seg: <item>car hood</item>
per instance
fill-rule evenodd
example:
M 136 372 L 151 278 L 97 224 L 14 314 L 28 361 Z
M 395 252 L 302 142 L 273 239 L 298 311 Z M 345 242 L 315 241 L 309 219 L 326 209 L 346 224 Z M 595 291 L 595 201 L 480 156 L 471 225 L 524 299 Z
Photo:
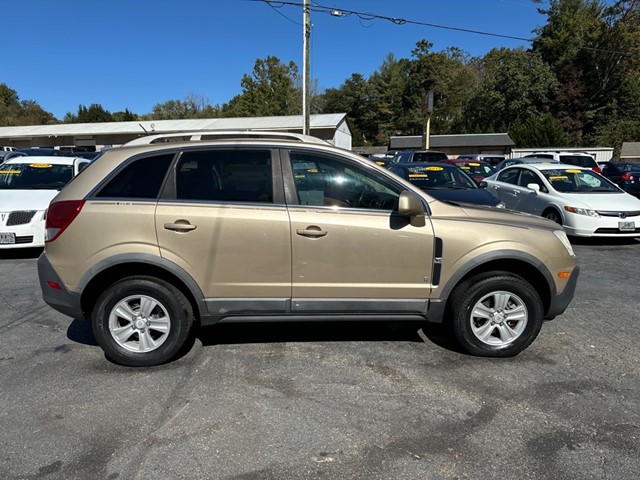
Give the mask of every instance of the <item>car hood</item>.
M 30 190 L 12 189 L 4 189 L 0 191 L 0 212 L 7 212 L 19 210 L 32 210 L 41 211 L 47 209 L 51 201 L 59 192 L 58 190 L 28 189 Z
M 463 203 L 494 206 L 500 203 L 500 200 L 485 189 L 428 189 L 424 191 L 431 196 L 441 201 L 448 201 L 458 203 Z
M 567 203 L 572 206 L 585 208 L 602 211 L 617 211 L 640 210 L 640 200 L 629 194 L 621 192 L 619 193 L 598 193 L 586 194 L 566 193 L 562 194 Z

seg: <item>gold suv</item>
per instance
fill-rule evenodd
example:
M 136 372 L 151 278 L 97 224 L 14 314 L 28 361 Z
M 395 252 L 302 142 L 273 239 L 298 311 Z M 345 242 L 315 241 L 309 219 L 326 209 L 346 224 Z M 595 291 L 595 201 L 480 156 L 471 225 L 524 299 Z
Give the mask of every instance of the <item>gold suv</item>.
M 368 160 L 314 138 L 293 134 L 237 132 L 201 133 L 143 137 L 105 153 L 65 187 L 51 203 L 46 216 L 46 248 L 37 263 L 43 296 L 48 305 L 74 318 L 90 318 L 97 341 L 110 359 L 128 366 L 152 366 L 171 360 L 187 343 L 195 323 L 330 320 L 412 320 L 448 323 L 461 346 L 474 355 L 503 357 L 518 354 L 535 339 L 544 320 L 563 313 L 573 296 L 580 268 L 562 227 L 546 219 L 489 208 L 439 202 L 399 177 Z

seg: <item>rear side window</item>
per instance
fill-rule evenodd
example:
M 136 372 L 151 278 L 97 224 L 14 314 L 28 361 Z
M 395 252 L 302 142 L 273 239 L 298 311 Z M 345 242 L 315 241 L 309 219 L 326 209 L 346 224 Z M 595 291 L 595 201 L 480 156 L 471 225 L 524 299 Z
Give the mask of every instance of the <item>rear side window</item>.
M 168 170 L 174 154 L 166 154 L 155 156 L 142 158 L 135 160 L 127 165 L 121 170 L 97 193 L 96 197 L 109 198 L 132 198 L 153 199 L 157 198 L 161 187 Z
M 588 167 L 590 168 L 596 166 L 596 164 L 593 158 L 585 156 L 560 156 L 560 162 L 564 163 L 584 167 Z
M 188 200 L 273 203 L 273 183 L 271 154 L 269 150 L 197 150 L 183 153 L 176 166 L 176 194 L 178 199 Z
M 511 184 L 516 184 L 517 182 L 517 178 L 519 170 L 518 168 L 514 168 L 502 172 L 498 175 L 497 180 L 498 181 Z

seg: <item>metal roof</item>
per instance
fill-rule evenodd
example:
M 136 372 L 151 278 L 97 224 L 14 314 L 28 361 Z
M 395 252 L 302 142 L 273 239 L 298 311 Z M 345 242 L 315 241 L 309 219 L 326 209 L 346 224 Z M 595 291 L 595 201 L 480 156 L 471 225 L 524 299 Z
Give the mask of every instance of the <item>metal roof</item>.
M 623 142 L 620 157 L 640 157 L 640 142 Z
M 490 134 L 463 134 L 441 135 L 430 135 L 430 148 L 434 149 L 448 147 L 473 147 L 512 146 L 516 145 L 507 133 L 494 133 Z M 413 148 L 421 148 L 422 136 L 392 136 L 390 139 L 390 149 Z
M 255 117 L 172 120 L 153 120 L 118 122 L 88 123 L 0 127 L 0 138 L 68 136 L 125 134 L 154 133 L 163 133 L 200 130 L 273 130 L 302 129 L 302 115 L 292 116 Z M 310 116 L 310 129 L 329 128 L 335 128 L 345 121 L 347 113 L 336 113 L 334 114 L 316 114 Z

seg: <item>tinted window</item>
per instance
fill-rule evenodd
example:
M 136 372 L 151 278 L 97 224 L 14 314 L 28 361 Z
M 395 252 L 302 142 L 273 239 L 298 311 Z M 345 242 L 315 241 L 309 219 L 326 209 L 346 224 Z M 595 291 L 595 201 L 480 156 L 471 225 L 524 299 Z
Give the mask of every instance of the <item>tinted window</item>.
M 121 170 L 98 192 L 97 197 L 123 198 L 137 198 L 152 199 L 157 197 L 170 164 L 174 156 L 173 154 L 161 155 L 143 158 L 135 160 L 127 165 Z
M 574 155 L 570 156 L 566 155 L 560 156 L 560 162 L 579 166 L 586 167 L 590 168 L 596 166 L 595 162 L 592 157 Z
M 519 170 L 518 168 L 514 168 L 502 172 L 498 175 L 497 180 L 498 181 L 511 184 L 516 184 L 518 174 Z
M 378 174 L 356 164 L 336 158 L 300 152 L 290 152 L 290 156 L 299 203 L 302 205 L 376 209 L 383 210 L 396 210 L 398 202 L 398 198 L 402 190 Z
M 176 166 L 176 190 L 178 199 L 241 202 L 252 202 L 269 203 L 273 202 L 272 169 L 270 150 L 218 150 L 204 151 L 200 150 L 187 152 L 182 155 Z
M 479 188 L 472 178 L 456 167 L 426 166 L 412 166 L 401 168 L 400 171 L 392 170 L 407 179 L 413 184 L 422 189 L 476 188 Z

